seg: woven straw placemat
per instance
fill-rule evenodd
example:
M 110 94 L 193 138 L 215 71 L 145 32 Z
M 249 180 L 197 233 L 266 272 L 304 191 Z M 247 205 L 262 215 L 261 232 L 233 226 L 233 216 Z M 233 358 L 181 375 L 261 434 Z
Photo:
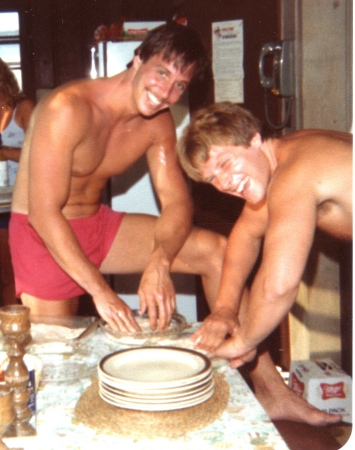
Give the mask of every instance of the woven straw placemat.
M 102 400 L 99 395 L 98 382 L 96 378 L 82 395 L 75 408 L 75 415 L 80 422 L 89 427 L 105 434 L 137 439 L 176 438 L 205 427 L 216 420 L 226 408 L 229 397 L 229 385 L 220 374 L 215 373 L 215 390 L 213 396 L 204 403 L 188 408 L 178 410 L 153 412 L 129 410 L 113 406 Z

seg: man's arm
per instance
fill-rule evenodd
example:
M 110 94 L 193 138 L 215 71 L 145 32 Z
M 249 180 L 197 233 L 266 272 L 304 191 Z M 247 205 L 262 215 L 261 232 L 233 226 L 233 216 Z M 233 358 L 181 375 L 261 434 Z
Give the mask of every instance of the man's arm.
M 246 318 L 241 328 L 236 335 L 224 342 L 213 355 L 235 359 L 231 364 L 235 367 L 249 361 L 254 349 L 261 342 L 277 327 L 291 308 L 296 298 L 299 285 L 313 240 L 316 223 L 317 204 L 311 190 L 304 180 L 299 179 L 294 184 L 290 179 L 288 184 L 283 179 L 269 191 L 269 223 L 264 243 L 262 263 L 255 278 L 251 289 Z
M 113 328 L 130 331 L 139 330 L 130 309 L 109 287 L 97 268 L 90 262 L 82 250 L 66 218 L 63 214 L 63 209 L 67 203 L 71 187 L 73 162 L 75 150 L 85 137 L 87 124 L 90 123 L 90 110 L 77 99 L 72 101 L 61 94 L 54 97 L 47 97 L 42 104 L 37 107 L 35 119 L 31 134 L 31 143 L 29 167 L 29 221 L 41 238 L 56 262 L 81 286 L 92 296 L 99 313 L 109 324 Z
M 266 203 L 264 202 L 256 206 L 247 204 L 243 208 L 242 213 L 234 226 L 229 237 L 223 267 L 221 283 L 217 300 L 211 309 L 211 313 L 205 320 L 202 326 L 194 335 L 192 339 L 197 343 L 197 348 L 202 348 L 210 351 L 216 348 L 224 339 L 228 333 L 232 334 L 239 325 L 238 315 L 243 292 L 248 278 L 258 258 L 264 233 L 265 233 L 267 221 L 267 214 Z
M 160 115 L 159 120 L 159 127 L 155 133 L 158 138 L 154 140 L 147 153 L 147 158 L 150 172 L 155 190 L 160 202 L 161 213 L 156 222 L 152 256 L 142 276 L 139 288 L 140 304 L 140 314 L 148 310 L 152 327 L 155 328 L 159 317 L 158 329 L 162 329 L 169 325 L 176 304 L 174 287 L 170 275 L 172 262 L 183 245 L 192 227 L 192 216 L 193 208 L 187 185 L 179 165 L 175 151 L 176 138 L 174 124 L 169 111 Z

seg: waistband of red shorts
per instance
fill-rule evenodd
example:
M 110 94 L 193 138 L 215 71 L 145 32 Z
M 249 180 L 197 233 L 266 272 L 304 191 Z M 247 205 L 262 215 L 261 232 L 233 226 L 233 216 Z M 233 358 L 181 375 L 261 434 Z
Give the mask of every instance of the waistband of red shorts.
M 70 219 L 67 220 L 71 223 L 80 222 L 89 222 L 90 220 L 94 220 L 103 210 L 108 209 L 110 209 L 105 205 L 101 204 L 98 210 L 93 215 L 89 216 L 82 217 Z M 28 214 L 24 213 L 14 212 L 16 211 L 11 211 L 11 218 L 13 218 L 17 221 L 21 223 L 29 223 L 28 218 Z

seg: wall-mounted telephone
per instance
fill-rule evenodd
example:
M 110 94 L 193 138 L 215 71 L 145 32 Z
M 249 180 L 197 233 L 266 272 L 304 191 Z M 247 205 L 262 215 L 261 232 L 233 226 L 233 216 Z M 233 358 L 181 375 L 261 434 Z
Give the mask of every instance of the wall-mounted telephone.
M 274 94 L 286 97 L 294 95 L 294 40 L 285 40 L 278 42 L 271 42 L 267 43 L 262 47 L 259 60 L 259 68 L 260 82 L 263 87 L 270 90 Z M 272 73 L 270 77 L 264 74 L 265 65 L 265 60 L 267 56 L 272 56 Z
M 294 40 L 283 40 L 285 41 L 271 42 L 264 44 L 261 50 L 259 60 L 259 73 L 261 86 L 265 89 L 265 113 L 268 124 L 273 128 L 278 130 L 284 128 L 290 117 L 292 97 L 295 95 L 294 60 Z M 273 124 L 269 118 L 267 102 L 267 91 L 277 96 L 285 97 L 288 102 L 287 106 L 286 117 L 282 124 L 278 125 Z M 265 74 L 267 63 L 269 63 L 270 75 Z

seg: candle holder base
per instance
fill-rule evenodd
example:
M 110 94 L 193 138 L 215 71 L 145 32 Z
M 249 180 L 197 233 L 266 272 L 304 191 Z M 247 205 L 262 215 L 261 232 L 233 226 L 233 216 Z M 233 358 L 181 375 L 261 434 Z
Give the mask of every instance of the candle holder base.
M 5 371 L 5 382 L 8 387 L 12 389 L 13 395 L 13 406 L 15 414 L 14 419 L 5 432 L 4 437 L 12 437 L 31 436 L 36 435 L 35 428 L 29 423 L 33 414 L 29 406 L 30 395 L 28 387 L 29 381 L 29 371 L 23 360 L 25 352 L 24 343 L 28 337 L 31 325 L 29 318 L 30 309 L 22 305 L 9 305 L 4 307 L 0 308 L 0 329 L 5 339 L 9 361 L 8 365 Z
M 37 433 L 35 429 L 31 424 L 27 422 L 24 422 L 20 424 L 13 423 L 8 426 L 4 434 L 3 435 L 4 438 L 21 437 L 35 436 Z M 0 449 L 1 450 L 1 446 Z

